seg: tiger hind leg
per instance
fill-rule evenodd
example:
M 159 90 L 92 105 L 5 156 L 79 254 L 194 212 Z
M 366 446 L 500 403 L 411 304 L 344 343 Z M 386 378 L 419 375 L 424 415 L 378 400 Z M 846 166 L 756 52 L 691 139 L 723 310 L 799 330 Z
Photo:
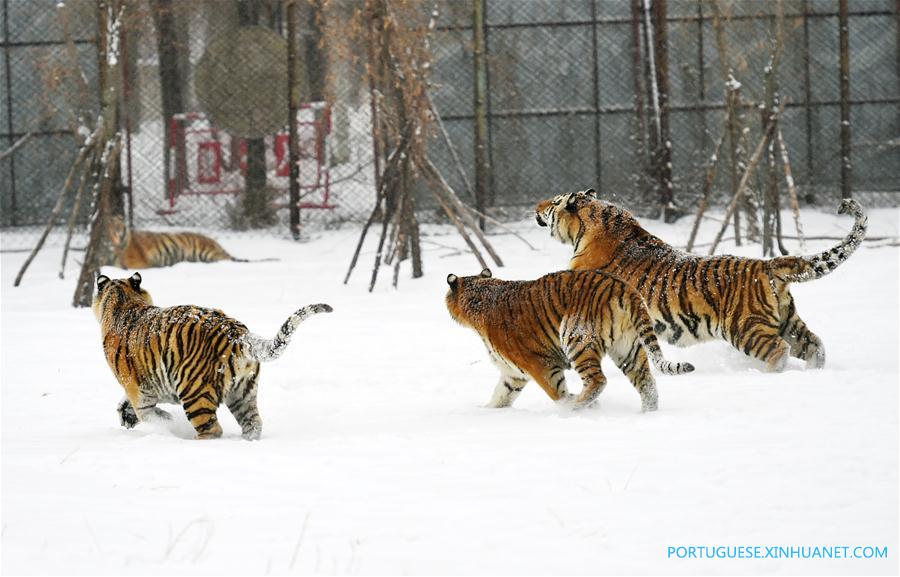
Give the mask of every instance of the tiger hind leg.
M 820 338 L 811 331 L 797 313 L 793 298 L 789 297 L 788 305 L 783 309 L 782 322 L 780 329 L 780 335 L 786 340 L 790 347 L 790 355 L 806 361 L 806 367 L 810 369 L 819 369 L 824 367 L 826 358 L 824 346 Z
M 742 327 L 741 331 L 731 343 L 747 355 L 762 361 L 766 364 L 766 371 L 771 372 L 782 372 L 786 366 L 787 360 L 790 355 L 790 344 L 780 336 L 780 330 L 778 326 L 760 321 L 750 323 Z
M 256 374 L 245 380 L 225 399 L 226 405 L 242 429 L 242 437 L 247 440 L 257 440 L 261 437 L 262 427 L 262 421 L 258 411 L 257 400 L 258 368 Z
M 611 351 L 611 356 L 616 365 L 627 377 L 641 397 L 643 412 L 650 412 L 658 410 L 658 392 L 646 352 L 640 343 L 636 339 L 628 351 L 615 350 Z
M 223 431 L 217 419 L 216 411 L 218 406 L 218 399 L 213 390 L 205 391 L 203 387 L 197 387 L 200 389 L 197 393 L 181 400 L 187 418 L 197 433 L 197 439 L 212 439 L 221 437 Z
M 527 382 L 526 378 L 504 374 L 502 374 L 487 405 L 488 408 L 503 408 L 511 406 L 512 404 L 520 394 Z
M 591 405 L 603 391 L 606 386 L 607 382 L 606 378 L 602 371 L 601 367 L 602 355 L 592 347 L 588 347 L 582 352 L 574 362 L 574 367 L 579 376 L 582 380 L 583 386 L 581 393 L 575 398 L 573 408 L 583 408 Z

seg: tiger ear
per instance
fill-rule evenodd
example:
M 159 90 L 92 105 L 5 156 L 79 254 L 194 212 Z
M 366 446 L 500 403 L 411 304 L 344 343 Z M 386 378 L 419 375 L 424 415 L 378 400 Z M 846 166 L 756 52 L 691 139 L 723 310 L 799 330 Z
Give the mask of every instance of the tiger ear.
M 100 274 L 102 275 L 98 275 L 96 282 L 97 287 L 98 291 L 102 289 L 104 285 L 110 281 L 110 280 L 107 276 Z
M 598 198 L 596 190 L 593 188 L 591 188 L 584 191 L 585 195 L 591 198 L 596 199 Z
M 568 196 L 565 207 L 567 211 L 571 212 L 575 212 L 577 208 L 577 204 L 578 198 L 577 194 L 572 193 Z
M 492 277 L 492 273 L 490 269 L 489 268 L 485 268 L 481 271 L 480 276 L 484 278 L 490 278 Z
M 455 290 L 458 283 L 458 277 L 454 274 L 450 273 L 447 277 L 447 282 L 450 287 Z
M 135 290 L 139 290 L 142 279 L 140 273 L 136 272 L 129 279 L 130 284 Z

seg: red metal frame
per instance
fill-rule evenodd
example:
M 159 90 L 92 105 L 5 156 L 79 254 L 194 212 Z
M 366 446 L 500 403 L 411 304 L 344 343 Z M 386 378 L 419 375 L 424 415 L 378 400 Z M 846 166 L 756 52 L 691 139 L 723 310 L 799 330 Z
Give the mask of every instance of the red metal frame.
M 206 126 L 195 126 L 207 119 L 201 112 L 174 114 L 170 120 L 170 179 L 167 184 L 168 196 L 168 208 L 159 210 L 160 215 L 177 213 L 176 204 L 179 196 L 236 194 L 242 191 L 242 187 L 211 188 L 222 182 L 224 165 L 222 144 L 220 134 L 228 135 L 220 131 L 210 123 Z M 304 103 L 299 107 L 297 123 L 300 146 L 300 159 L 315 159 L 315 180 L 300 182 L 299 189 L 309 191 L 322 190 L 321 202 L 299 202 L 298 207 L 310 209 L 333 209 L 337 207 L 330 202 L 330 151 L 327 140 L 332 130 L 331 107 L 325 102 Z M 272 177 L 283 179 L 290 177 L 289 154 L 289 136 L 286 130 L 271 136 L 276 168 L 269 172 Z M 246 140 L 238 139 L 239 145 L 229 149 L 239 151 L 238 168 L 242 176 L 246 174 Z M 190 135 L 200 135 L 199 140 L 190 152 L 195 153 L 193 175 L 188 163 L 188 140 Z M 289 186 L 285 184 L 274 188 L 286 192 Z M 276 208 L 288 207 L 289 203 L 277 203 Z M 311 111 L 312 120 L 302 119 L 301 115 L 308 116 Z M 300 138 L 304 133 L 311 136 L 306 139 Z M 193 185 L 203 186 L 202 191 Z M 233 158 L 229 164 L 234 165 Z

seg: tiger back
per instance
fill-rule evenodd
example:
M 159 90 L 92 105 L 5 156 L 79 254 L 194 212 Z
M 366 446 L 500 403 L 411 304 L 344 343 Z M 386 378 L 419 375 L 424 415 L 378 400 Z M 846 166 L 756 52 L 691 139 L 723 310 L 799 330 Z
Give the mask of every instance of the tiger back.
M 686 346 L 713 339 L 723 339 L 746 354 L 764 362 L 769 371 L 782 371 L 789 355 L 805 360 L 810 368 L 824 367 L 825 357 L 824 345 L 799 316 L 788 284 L 821 278 L 846 261 L 864 239 L 866 231 L 866 216 L 859 204 L 851 199 L 843 201 L 838 212 L 854 215 L 855 221 L 851 233 L 834 248 L 816 255 L 779 257 L 767 260 L 724 255 L 706 256 L 692 255 L 676 249 L 644 229 L 628 211 L 598 199 L 592 190 L 563 194 L 541 202 L 536 209 L 536 219 L 539 225 L 548 227 L 552 237 L 574 248 L 569 265 L 572 270 L 602 270 L 619 277 L 640 293 L 646 302 L 658 334 L 672 344 Z
M 491 272 L 486 268 L 480 275 L 464 277 L 448 276 L 447 308 L 453 318 L 478 333 L 487 347 L 489 355 L 502 374 L 488 406 L 497 408 L 509 406 L 516 399 L 529 379 L 534 379 L 553 401 L 572 402 L 575 409 L 591 404 L 604 389 L 606 382 L 600 363 L 607 353 L 631 381 L 641 398 L 643 411 L 657 410 L 658 395 L 647 357 L 665 374 L 681 374 L 694 370 L 690 363 L 672 363 L 665 360 L 661 352 L 647 311 L 639 294 L 614 277 L 595 271 L 565 271 L 548 274 L 534 281 L 504 281 L 492 278 Z M 585 384 L 577 399 L 568 393 L 564 373 L 567 368 L 574 368 Z

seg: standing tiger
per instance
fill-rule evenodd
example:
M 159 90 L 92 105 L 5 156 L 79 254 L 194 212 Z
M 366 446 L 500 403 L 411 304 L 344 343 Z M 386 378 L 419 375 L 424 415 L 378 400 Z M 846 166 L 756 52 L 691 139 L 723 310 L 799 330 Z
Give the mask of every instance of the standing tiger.
M 127 229 L 121 216 L 114 216 L 109 227 L 112 251 L 102 264 L 125 269 L 163 267 L 171 266 L 180 262 L 202 262 L 207 263 L 220 261 L 249 262 L 263 262 L 277 259 L 246 260 L 233 257 L 215 240 L 205 235 L 189 232 L 178 232 L 164 233 Z
M 223 433 L 215 415 L 219 404 L 224 402 L 241 427 L 244 439 L 257 440 L 263 429 L 256 402 L 260 362 L 274 359 L 281 355 L 298 325 L 310 315 L 333 311 L 327 303 L 303 307 L 288 318 L 273 340 L 268 340 L 250 333 L 245 325 L 217 310 L 193 306 L 155 307 L 148 292 L 141 287 L 141 275 L 136 273 L 129 278 L 112 280 L 103 275 L 99 275 L 92 307 L 101 327 L 104 354 L 115 376 L 125 390 L 125 397 L 117 407 L 122 426 L 132 429 L 138 422 L 157 419 L 168 420 L 170 415 L 156 406 L 159 402 L 181 404 L 199 439 L 217 438 Z
M 633 384 L 640 395 L 644 412 L 657 410 L 658 395 L 648 362 L 648 354 L 659 371 L 668 374 L 681 374 L 694 370 L 691 364 L 667 362 L 663 357 L 646 308 L 639 294 L 624 283 L 605 273 L 593 271 L 565 271 L 549 274 L 533 281 L 504 281 L 491 278 L 491 271 L 485 268 L 480 275 L 466 277 L 448 276 L 447 308 L 455 320 L 479 333 L 501 375 L 488 406 L 498 408 L 511 405 L 530 378 L 535 380 L 553 401 L 569 402 L 574 397 L 567 392 L 564 371 L 573 366 L 585 384 L 573 407 L 578 408 L 591 404 L 606 386 L 606 379 L 601 369 L 601 360 L 608 353 Z
M 834 248 L 819 254 L 807 256 L 784 256 L 765 260 L 724 255 L 696 256 L 676 249 L 643 229 L 630 213 L 609 203 L 597 200 L 594 189 L 582 192 L 567 193 L 542 202 L 536 208 L 537 224 L 549 227 L 552 237 L 575 248 L 569 267 L 575 270 L 602 270 L 621 278 L 642 295 L 648 305 L 657 333 L 671 344 L 685 346 L 717 338 L 724 339 L 746 354 L 764 362 L 769 371 L 782 371 L 789 355 L 805 360 L 809 368 L 822 368 L 825 362 L 824 345 L 798 315 L 788 284 L 821 278 L 849 258 L 865 237 L 868 219 L 858 202 L 845 198 L 838 209 L 838 214 L 853 214 L 855 222 L 849 235 Z

